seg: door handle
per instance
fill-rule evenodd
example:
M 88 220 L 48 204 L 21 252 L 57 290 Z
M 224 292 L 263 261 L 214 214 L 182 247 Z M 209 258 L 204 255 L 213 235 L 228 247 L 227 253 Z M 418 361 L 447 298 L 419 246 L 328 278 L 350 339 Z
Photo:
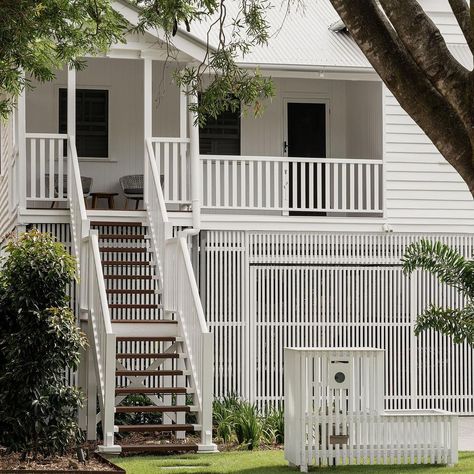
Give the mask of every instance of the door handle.
M 287 141 L 284 141 L 283 144 L 283 153 L 286 153 L 288 150 L 288 145 Z

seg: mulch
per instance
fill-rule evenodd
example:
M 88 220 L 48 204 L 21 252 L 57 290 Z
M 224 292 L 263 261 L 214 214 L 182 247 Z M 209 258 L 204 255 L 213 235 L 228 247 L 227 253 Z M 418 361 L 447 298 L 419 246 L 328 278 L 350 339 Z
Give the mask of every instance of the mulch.
M 100 472 L 117 473 L 125 474 L 124 470 L 114 465 L 107 460 L 98 455 L 92 453 L 84 463 L 79 462 L 76 453 L 72 452 L 63 456 L 53 456 L 49 457 L 37 456 L 35 457 L 29 456 L 22 460 L 22 453 L 7 453 L 6 450 L 0 450 L 0 473 L 15 473 L 19 471 L 25 473 L 33 472 L 37 474 L 47 472 L 54 472 L 55 474 L 72 472 L 77 473 L 91 473 Z

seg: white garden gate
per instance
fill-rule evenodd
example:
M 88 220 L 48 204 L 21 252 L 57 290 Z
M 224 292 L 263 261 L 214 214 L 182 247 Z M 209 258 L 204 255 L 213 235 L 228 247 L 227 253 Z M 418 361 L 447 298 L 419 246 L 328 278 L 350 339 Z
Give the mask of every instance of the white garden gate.
M 222 396 L 235 392 L 261 406 L 281 404 L 283 397 L 283 348 L 294 346 L 329 347 L 372 347 L 385 349 L 385 409 L 440 409 L 465 414 L 474 414 L 474 389 L 471 375 L 473 370 L 473 350 L 465 345 L 454 345 L 448 338 L 431 331 L 415 338 L 413 328 L 416 317 L 430 302 L 455 306 L 463 304 L 460 296 L 454 290 L 441 286 L 429 275 L 418 271 L 409 278 L 402 273 L 400 260 L 407 245 L 424 237 L 449 243 L 469 259 L 473 255 L 474 237 L 465 235 L 371 234 L 268 233 L 209 231 L 203 242 L 204 254 L 202 286 L 207 320 L 215 339 L 215 396 Z

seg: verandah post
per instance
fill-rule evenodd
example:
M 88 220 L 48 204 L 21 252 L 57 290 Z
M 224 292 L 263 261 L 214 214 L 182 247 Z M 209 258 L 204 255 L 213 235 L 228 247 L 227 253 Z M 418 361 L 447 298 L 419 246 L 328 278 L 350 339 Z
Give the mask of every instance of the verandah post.
M 24 88 L 19 95 L 17 104 L 18 120 L 18 159 L 19 159 L 17 176 L 18 176 L 18 187 L 19 209 L 20 215 L 26 208 L 27 177 L 26 162 L 26 91 Z
M 200 227 L 201 202 L 202 200 L 202 184 L 201 167 L 199 149 L 199 128 L 196 115 L 194 111 L 188 111 L 189 116 L 188 121 L 189 127 L 190 149 L 191 175 L 191 190 L 192 210 L 193 228 L 199 231 Z M 188 104 L 191 106 L 197 103 L 197 96 L 194 94 L 188 94 Z
M 149 179 L 148 174 L 150 171 L 147 162 L 147 140 L 152 139 L 152 80 L 152 59 L 143 56 L 144 74 L 144 101 L 143 105 L 144 117 L 144 206 L 147 210 L 149 202 Z

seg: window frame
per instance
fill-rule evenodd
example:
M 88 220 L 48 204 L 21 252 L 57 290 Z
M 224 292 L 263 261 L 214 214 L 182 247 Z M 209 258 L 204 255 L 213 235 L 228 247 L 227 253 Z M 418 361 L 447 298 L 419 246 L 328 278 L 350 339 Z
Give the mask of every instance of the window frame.
M 242 108 L 240 105 L 239 111 L 235 113 L 237 113 L 238 138 L 238 142 L 239 154 L 218 154 L 224 156 L 242 156 Z M 202 129 L 199 126 L 199 154 L 202 154 L 204 156 L 209 156 L 216 155 L 216 153 L 202 153 L 201 148 Z M 213 138 L 206 138 L 212 142 Z M 216 140 L 219 140 L 219 137 L 216 137 Z M 228 113 L 229 112 L 233 113 L 229 109 Z M 206 124 L 205 128 L 208 125 Z
M 112 158 L 111 153 L 111 106 L 110 106 L 112 98 L 112 87 L 108 85 L 81 85 L 76 86 L 76 90 L 100 90 L 107 91 L 108 100 L 107 101 L 107 152 L 108 157 L 86 156 L 78 156 L 78 161 L 91 162 L 117 162 L 117 160 Z M 67 84 L 58 84 L 55 89 L 56 89 L 55 97 L 56 101 L 56 113 L 58 132 L 60 121 L 59 113 L 60 101 L 60 90 L 64 88 L 67 92 Z

